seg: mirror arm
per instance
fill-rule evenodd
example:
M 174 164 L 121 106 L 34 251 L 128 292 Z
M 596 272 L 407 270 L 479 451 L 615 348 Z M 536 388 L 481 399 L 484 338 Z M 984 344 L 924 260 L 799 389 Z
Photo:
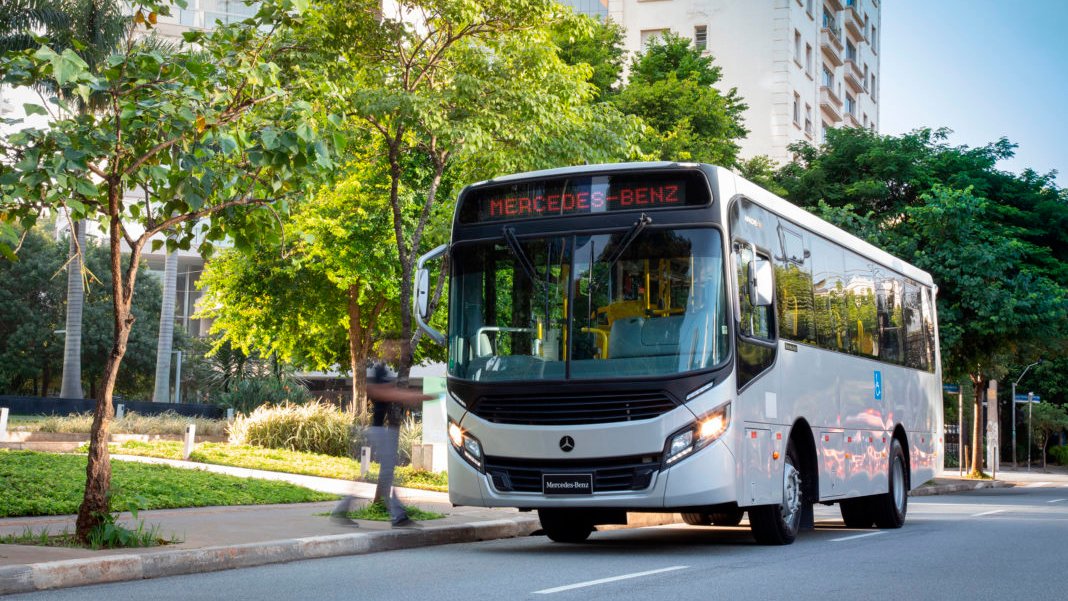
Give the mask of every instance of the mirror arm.
M 420 297 L 425 297 L 426 301 L 423 306 L 429 309 L 429 290 L 428 285 L 429 277 L 420 277 L 425 271 L 425 263 L 442 255 L 448 250 L 448 245 L 443 244 L 423 255 L 418 259 L 416 271 L 415 285 L 416 289 L 412 299 L 413 305 L 413 311 L 415 315 L 417 326 L 429 336 L 438 344 L 445 344 L 446 336 L 425 322 L 429 315 L 424 315 L 419 303 Z

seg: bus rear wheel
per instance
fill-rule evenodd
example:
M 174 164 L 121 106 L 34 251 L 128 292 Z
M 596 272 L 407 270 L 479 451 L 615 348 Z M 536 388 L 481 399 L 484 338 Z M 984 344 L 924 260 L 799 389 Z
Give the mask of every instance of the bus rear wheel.
M 839 502 L 840 509 L 844 524 L 849 528 L 869 528 L 873 526 L 875 519 L 873 513 L 871 499 L 870 497 L 862 497 L 860 498 L 850 499 Z
M 872 512 L 875 524 L 880 528 L 889 529 L 899 528 L 903 526 L 907 512 L 908 486 L 907 465 L 903 448 L 899 440 L 895 438 L 891 446 L 888 480 L 889 487 L 887 493 L 878 495 L 871 498 Z
M 793 441 L 788 444 L 783 473 L 783 501 L 779 504 L 757 506 L 748 508 L 750 525 L 754 537 L 759 544 L 770 545 L 790 545 L 795 539 L 800 527 L 803 502 L 802 483 L 801 473 L 797 466 L 800 465 Z
M 580 543 L 586 541 L 594 529 L 593 523 L 581 512 L 550 509 L 539 509 L 538 512 L 540 521 L 545 534 L 550 540 L 560 543 Z

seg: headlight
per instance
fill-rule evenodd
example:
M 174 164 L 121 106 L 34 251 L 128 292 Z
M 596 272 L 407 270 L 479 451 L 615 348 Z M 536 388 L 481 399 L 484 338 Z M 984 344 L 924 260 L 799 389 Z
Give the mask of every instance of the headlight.
M 448 429 L 449 439 L 455 450 L 469 463 L 481 472 L 483 468 L 483 458 L 481 445 L 477 438 L 466 432 L 455 422 L 450 419 Z
M 714 409 L 683 429 L 673 434 L 666 442 L 664 456 L 664 466 L 669 466 L 713 442 L 721 436 L 728 428 L 730 421 L 730 403 L 728 402 Z

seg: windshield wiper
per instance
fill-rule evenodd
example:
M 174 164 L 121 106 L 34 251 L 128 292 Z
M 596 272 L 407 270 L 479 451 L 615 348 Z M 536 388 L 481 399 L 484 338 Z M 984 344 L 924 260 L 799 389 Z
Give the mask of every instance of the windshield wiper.
M 505 226 L 502 230 L 502 234 L 506 242 L 509 249 L 524 272 L 527 276 L 535 285 L 540 284 L 533 266 L 528 257 L 522 248 L 516 236 L 513 228 L 509 226 Z
M 631 227 L 617 246 L 616 249 L 607 260 L 608 268 L 609 273 L 626 251 L 648 225 L 652 223 L 652 219 L 647 214 L 642 213 L 638 220 Z

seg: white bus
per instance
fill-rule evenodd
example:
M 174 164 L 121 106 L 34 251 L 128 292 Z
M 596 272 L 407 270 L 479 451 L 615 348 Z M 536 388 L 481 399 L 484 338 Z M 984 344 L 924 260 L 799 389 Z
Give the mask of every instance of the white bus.
M 908 490 L 932 478 L 943 463 L 941 384 L 934 287 L 931 276 L 720 167 L 664 162 L 573 167 L 511 175 L 467 186 L 458 198 L 451 243 L 421 257 L 415 293 L 417 321 L 433 338 L 448 345 L 449 491 L 453 504 L 537 510 L 546 535 L 558 542 L 583 542 L 598 524 L 625 523 L 627 512 L 679 512 L 689 524 L 735 526 L 746 514 L 757 542 L 788 545 L 811 520 L 812 503 L 839 504 L 846 526 L 896 528 L 905 522 Z M 448 252 L 450 274 L 447 336 L 427 326 L 427 262 Z

